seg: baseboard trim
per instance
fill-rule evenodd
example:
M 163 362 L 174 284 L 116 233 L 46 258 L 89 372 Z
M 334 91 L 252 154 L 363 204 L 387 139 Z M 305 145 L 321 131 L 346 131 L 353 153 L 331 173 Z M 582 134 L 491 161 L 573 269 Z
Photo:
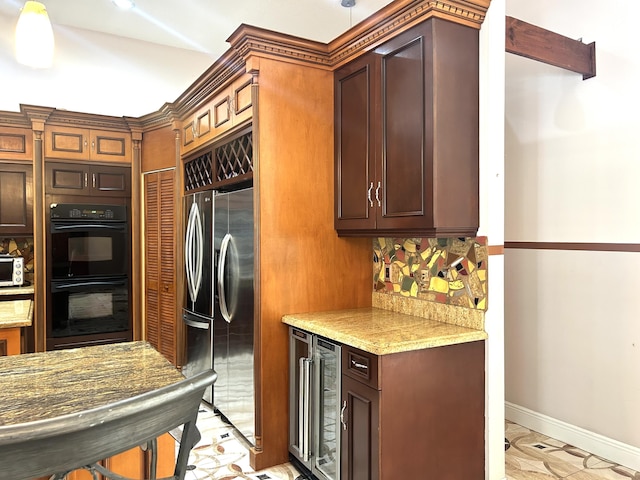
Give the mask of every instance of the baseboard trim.
M 540 433 L 572 445 L 606 459 L 640 472 L 640 448 L 635 447 L 550 417 L 509 402 L 505 402 L 505 418 L 511 421 Z

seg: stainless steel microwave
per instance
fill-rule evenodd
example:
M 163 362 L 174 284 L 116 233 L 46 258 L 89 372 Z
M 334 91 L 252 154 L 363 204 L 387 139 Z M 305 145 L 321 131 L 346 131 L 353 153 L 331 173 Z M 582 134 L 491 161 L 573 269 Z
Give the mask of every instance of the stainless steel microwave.
M 24 260 L 22 257 L 18 257 L 7 255 L 0 255 L 0 287 L 11 286 L 21 286 L 24 282 Z

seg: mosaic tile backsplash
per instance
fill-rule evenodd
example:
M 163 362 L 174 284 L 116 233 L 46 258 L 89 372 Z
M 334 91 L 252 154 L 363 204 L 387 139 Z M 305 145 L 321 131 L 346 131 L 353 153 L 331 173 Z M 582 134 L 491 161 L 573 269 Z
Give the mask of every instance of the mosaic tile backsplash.
M 13 238 L 0 238 L 0 254 L 9 254 L 13 256 L 22 256 L 24 260 L 25 280 L 29 282 L 33 283 L 34 251 L 34 246 L 33 237 Z
M 418 298 L 430 301 L 487 311 L 487 268 L 488 250 L 486 237 L 468 238 L 377 238 L 373 240 L 373 280 L 375 292 Z

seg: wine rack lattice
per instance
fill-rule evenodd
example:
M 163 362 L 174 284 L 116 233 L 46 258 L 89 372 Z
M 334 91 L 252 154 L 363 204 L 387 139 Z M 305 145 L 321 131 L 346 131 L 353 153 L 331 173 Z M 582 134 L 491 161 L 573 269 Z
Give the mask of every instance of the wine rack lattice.
M 185 191 L 191 190 L 207 186 L 213 184 L 212 171 L 212 152 L 209 151 L 185 163 L 184 168 Z
M 217 181 L 227 180 L 242 175 L 253 172 L 253 155 L 252 132 L 248 132 L 215 149 L 216 167 L 216 177 Z

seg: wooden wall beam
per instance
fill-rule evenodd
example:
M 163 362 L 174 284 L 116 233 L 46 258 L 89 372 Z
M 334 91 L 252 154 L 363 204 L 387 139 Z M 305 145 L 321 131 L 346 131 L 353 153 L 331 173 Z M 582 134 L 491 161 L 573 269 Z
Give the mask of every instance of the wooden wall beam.
M 506 16 L 506 26 L 505 47 L 508 52 L 582 74 L 584 80 L 596 76 L 595 43 L 585 44 L 578 40 L 574 40 L 559 34 L 525 22 L 515 18 Z

